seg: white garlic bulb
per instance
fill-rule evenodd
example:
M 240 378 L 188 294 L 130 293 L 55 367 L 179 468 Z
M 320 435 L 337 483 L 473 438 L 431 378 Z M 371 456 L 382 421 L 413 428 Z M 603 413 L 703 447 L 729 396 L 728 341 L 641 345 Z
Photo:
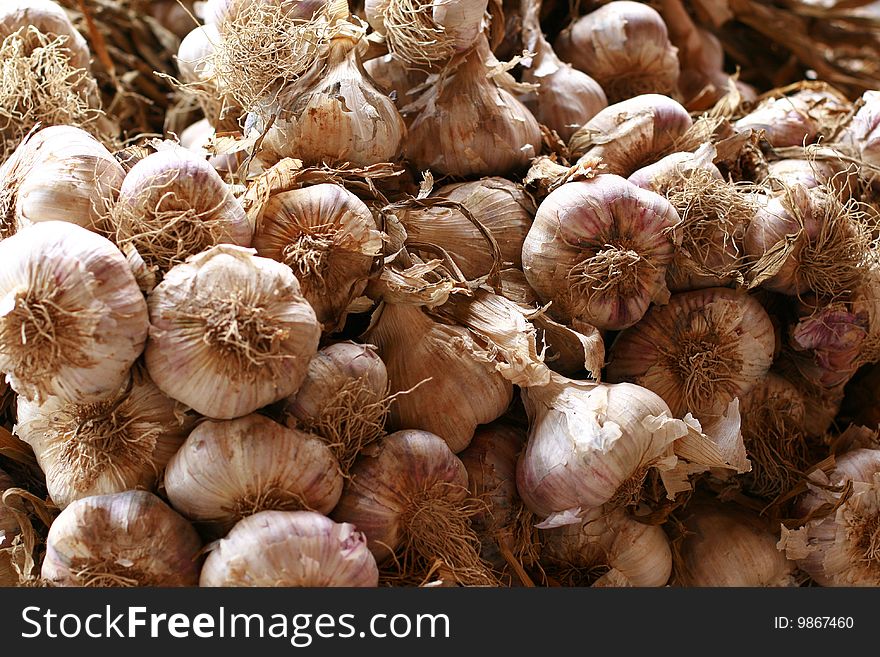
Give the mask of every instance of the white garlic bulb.
M 241 518 L 266 510 L 311 510 L 326 514 L 334 508 L 342 492 L 343 480 L 339 465 L 330 449 L 318 437 L 285 427 L 257 413 L 237 419 L 219 422 L 205 421 L 195 428 L 168 464 L 164 479 L 165 491 L 173 507 L 190 520 L 227 530 Z
M 310 358 L 316 353 L 321 331 L 313 310 L 301 295 L 299 283 L 289 267 L 266 258 L 256 257 L 253 250 L 230 245 L 218 245 L 172 268 L 149 296 L 151 330 L 145 353 L 145 362 L 153 382 L 169 396 L 182 402 L 202 414 L 215 419 L 229 419 L 246 415 L 295 392 L 304 379 Z
M 149 324 L 146 304 L 124 256 L 109 240 L 69 222 L 48 221 L 35 224 L 0 242 L 0 366 L 14 390 L 28 400 L 42 400 L 52 395 L 80 402 L 96 401 L 116 393 L 127 378 L 129 370 L 143 350 Z
M 65 38 L 65 50 L 73 68 L 88 69 L 91 57 L 87 42 L 76 29 L 65 11 L 58 3 L 51 0 L 9 0 L 0 9 L 0 41 L 22 28 L 32 26 L 44 34 Z
M 375 559 L 367 547 L 366 538 L 349 523 L 337 523 L 318 513 L 306 511 L 264 511 L 243 519 L 209 552 L 201 572 L 200 586 L 205 587 L 374 587 L 378 585 L 379 574 Z
M 127 491 L 121 493 L 87 497 L 73 502 L 54 520 L 49 531 L 41 574 L 43 579 L 53 586 L 94 587 L 176 587 L 195 586 L 198 582 L 200 563 L 201 540 L 193 527 L 159 498 L 147 491 Z

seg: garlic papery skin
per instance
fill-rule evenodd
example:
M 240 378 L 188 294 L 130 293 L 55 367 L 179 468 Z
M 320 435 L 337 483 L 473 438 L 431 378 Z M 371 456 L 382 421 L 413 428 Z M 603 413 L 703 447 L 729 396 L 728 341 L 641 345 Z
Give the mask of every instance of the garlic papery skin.
M 88 70 L 91 57 L 87 42 L 76 29 L 65 11 L 58 3 L 51 0 L 9 0 L 0 10 L 0 42 L 20 29 L 31 26 L 45 34 L 65 38 L 65 49 L 73 67 Z
M 92 229 L 99 229 L 106 205 L 114 200 L 125 176 L 123 168 L 103 144 L 82 129 L 70 126 L 51 126 L 36 132 L 20 143 L 9 159 L 0 166 L 0 237 L 7 237 L 23 227 L 42 221 L 65 221 Z
M 566 582 L 575 585 L 591 585 L 595 587 L 660 587 L 666 585 L 672 573 L 673 560 L 669 540 L 661 526 L 642 523 L 621 508 L 600 508 L 594 510 L 580 522 L 540 531 L 542 564 Z M 598 578 L 589 576 L 604 568 L 608 569 Z
M 293 157 L 313 165 L 348 163 L 358 167 L 397 160 L 407 133 L 406 126 L 392 100 L 376 88 L 360 61 L 359 45 L 362 41 L 363 32 L 353 26 L 330 41 L 328 55 L 300 80 L 279 94 L 275 105 L 278 115 L 266 134 L 262 144 L 261 159 L 271 163 L 283 157 Z
M 784 192 L 786 188 L 791 188 L 799 185 L 808 189 L 819 187 L 825 185 L 838 192 L 843 202 L 855 193 L 857 186 L 857 179 L 856 168 L 851 165 L 847 165 L 843 160 L 837 161 L 833 159 L 835 155 L 843 155 L 836 151 L 825 149 L 825 157 L 813 159 L 785 159 L 773 161 L 768 164 L 768 176 L 767 181 L 776 192 Z
M 13 540 L 20 532 L 20 526 L 13 512 L 0 501 L 0 550 L 11 547 Z M 12 478 L 4 471 L 0 469 L 0 499 L 2 499 L 3 493 L 8 489 L 16 487 L 16 485 Z M 3 579 L 0 575 L 0 586 L 2 586 Z
M 610 105 L 599 112 L 572 135 L 568 142 L 571 158 L 580 158 L 579 162 L 585 163 L 594 162 L 599 157 L 606 166 L 605 171 L 625 177 L 632 175 L 636 170 L 653 163 L 675 150 L 675 143 L 692 125 L 692 120 L 686 109 L 674 100 L 666 96 L 655 94 L 644 94 Z
M 666 267 L 672 260 L 680 237 L 673 229 L 679 221 L 678 213 L 664 198 L 652 192 L 639 188 L 616 175 L 604 174 L 589 180 L 566 183 L 549 194 L 541 203 L 523 246 L 522 256 L 523 270 L 530 285 L 544 302 L 551 301 L 550 314 L 560 321 L 578 320 L 601 329 L 622 329 L 639 321 L 652 302 L 664 303 L 669 295 L 665 282 Z
M 367 547 L 366 538 L 349 523 L 337 523 L 318 513 L 306 511 L 264 511 L 240 520 L 225 537 L 218 541 L 208 554 L 201 572 L 199 586 L 205 587 L 378 587 L 379 572 L 374 557 Z
M 306 377 L 296 394 L 284 400 L 283 413 L 289 416 L 289 425 L 318 436 L 328 445 L 335 455 L 343 472 L 348 472 L 358 453 L 383 435 L 392 400 L 389 396 L 389 380 L 386 366 L 372 346 L 341 341 L 321 349 L 310 362 Z
M 364 14 L 371 27 L 383 36 L 390 53 L 414 67 L 430 68 L 443 64 L 455 54 L 468 50 L 478 38 L 483 28 L 488 0 L 364 0 Z
M 525 102 L 539 122 L 555 131 L 563 141 L 567 141 L 576 130 L 609 104 L 606 95 L 598 82 L 585 73 L 560 60 L 543 34 L 539 18 L 541 7 L 540 0 L 523 0 L 521 8 L 523 43 L 527 51 L 535 53 L 523 71 L 522 78 L 524 82 L 541 85 L 535 90 L 535 97 Z
M 195 420 L 179 403 L 166 397 L 142 371 L 134 369 L 130 380 L 112 397 L 102 402 L 78 403 L 49 397 L 42 403 L 29 402 L 22 397 L 18 398 L 16 435 L 31 446 L 46 477 L 46 486 L 53 503 L 61 510 L 77 499 L 94 495 L 117 493 L 133 489 L 152 490 L 166 465 L 185 439 Z
M 381 264 L 382 234 L 377 228 L 373 215 L 364 202 L 339 184 L 320 184 L 275 194 L 267 201 L 257 221 L 253 245 L 260 256 L 274 259 L 289 266 L 297 277 L 304 297 L 309 301 L 326 332 L 332 332 L 344 323 L 348 306 L 356 298 L 362 295 L 369 279 Z
M 175 147 L 152 154 L 137 163 L 125 177 L 116 202 L 110 210 L 108 231 L 120 248 L 135 248 L 148 266 L 163 275 L 189 257 L 221 243 L 250 247 L 253 230 L 242 206 L 217 172 L 208 162 L 193 155 L 184 149 Z
M 857 110 L 851 119 L 847 122 L 838 138 L 840 142 L 848 146 L 861 161 L 875 167 L 880 165 L 880 91 L 870 90 L 864 92 L 857 102 Z M 876 176 L 868 170 L 869 179 Z M 865 168 L 860 168 L 860 172 L 865 173 Z
M 121 493 L 87 497 L 74 502 L 61 512 L 51 525 L 47 539 L 46 554 L 41 570 L 42 577 L 50 586 L 90 587 L 184 587 L 198 585 L 201 541 L 193 526 L 155 495 L 145 491 L 127 491 Z
M 672 94 L 676 90 L 680 73 L 677 49 L 670 42 L 666 26 L 658 11 L 645 4 L 623 0 L 617 0 L 608 3 L 578 19 L 557 38 L 554 45 L 559 56 L 598 81 L 612 103 L 646 93 Z
M 363 68 L 379 89 L 387 93 L 390 97 L 396 99 L 397 106 L 402 107 L 408 104 L 412 99 L 412 94 L 427 80 L 429 73 L 422 69 L 409 68 L 407 63 L 392 54 L 387 54 L 382 56 L 369 59 L 363 62 Z M 405 123 L 409 124 L 410 117 L 402 116 Z
M 170 461 L 165 472 L 164 485 L 168 499 L 175 509 L 193 522 L 226 532 L 240 519 L 267 510 L 309 510 L 327 514 L 334 508 L 342 492 L 343 481 L 338 462 L 329 448 L 317 437 L 279 424 L 261 415 L 252 414 L 241 418 L 222 422 L 204 421 L 196 427 Z
M 862 363 L 862 356 L 866 341 L 870 340 L 869 333 L 870 329 L 869 318 L 863 314 L 854 312 L 846 303 L 834 302 L 815 308 L 815 301 L 804 303 L 800 309 L 802 317 L 789 328 L 789 344 L 794 350 L 802 352 L 812 360 L 822 374 L 816 381 L 822 385 L 829 388 L 845 383 L 851 378 Z
M 392 430 L 416 428 L 441 436 L 455 454 L 468 446 L 478 425 L 493 421 L 505 412 L 513 398 L 513 386 L 496 368 L 492 359 L 467 329 L 457 325 L 435 321 L 418 306 L 386 303 L 377 310 L 378 315 L 362 339 L 374 345 L 386 366 L 393 393 L 401 393 L 392 404 L 388 425 Z
M 668 404 L 673 416 L 681 417 L 690 412 L 703 424 L 723 414 L 731 401 L 749 392 L 767 372 L 773 362 L 775 339 L 773 324 L 761 304 L 746 292 L 724 288 L 708 288 L 673 295 L 666 306 L 653 306 L 638 324 L 619 334 L 612 346 L 607 371 L 607 380 L 614 382 L 631 382 L 652 390 Z
M 795 564 L 776 549 L 776 536 L 765 519 L 734 504 L 700 500 L 685 507 L 681 519 L 687 532 L 680 544 L 675 565 L 674 585 L 685 587 L 796 587 Z
M 831 138 L 851 113 L 852 106 L 845 97 L 831 88 L 820 87 L 814 88 L 806 88 L 787 96 L 775 97 L 771 95 L 763 99 L 754 110 L 734 123 L 734 128 L 738 131 L 762 131 L 765 139 L 774 147 L 801 146 L 815 142 L 820 137 Z
M 441 580 L 466 585 L 491 585 L 496 583 L 487 565 L 480 560 L 480 542 L 469 520 L 481 507 L 468 493 L 468 474 L 462 462 L 452 453 L 444 440 L 428 431 L 406 430 L 388 435 L 360 457 L 353 467 L 339 503 L 331 517 L 338 522 L 350 523 L 367 537 L 369 548 L 379 565 L 392 569 L 390 577 L 405 580 L 421 577 L 427 572 L 436 570 Z
M 35 224 L 0 242 L 0 366 L 12 388 L 26 399 L 40 401 L 50 396 L 81 402 L 97 401 L 117 392 L 127 378 L 130 368 L 143 351 L 149 325 L 147 306 L 124 256 L 110 241 L 82 227 L 66 222 L 47 221 Z
M 289 267 L 266 258 L 257 257 L 253 250 L 229 245 L 218 245 L 173 268 L 149 295 L 151 330 L 145 353 L 145 362 L 152 379 L 163 392 L 209 418 L 229 419 L 246 415 L 294 393 L 305 378 L 309 361 L 317 351 L 321 331 L 313 310 L 301 294 L 299 284 Z
M 418 170 L 430 169 L 433 173 L 458 177 L 505 176 L 526 166 L 540 151 L 542 139 L 538 122 L 528 109 L 492 77 L 486 77 L 497 63 L 492 54 L 485 35 L 481 35 L 473 49 L 451 69 L 429 78 L 430 85 L 410 107 L 417 112 L 410 126 L 405 155 Z M 468 98 L 468 103 L 462 103 L 461 98 Z
M 503 178 L 491 177 L 469 182 L 446 185 L 433 192 L 431 196 L 461 204 L 492 236 L 498 244 L 504 265 L 520 268 L 523 243 L 531 226 L 536 209 L 534 202 L 521 186 Z M 454 208 L 440 206 L 436 207 L 410 209 L 399 212 L 398 217 L 406 230 L 408 242 L 435 244 L 448 252 L 467 279 L 475 279 L 490 272 L 495 263 L 492 252 L 479 228 L 460 211 Z
M 579 522 L 589 512 L 610 502 L 616 505 L 630 502 L 637 497 L 649 469 L 654 466 L 666 466 L 662 461 L 671 454 L 672 442 L 686 435 L 688 429 L 684 422 L 673 418 L 668 406 L 658 395 L 640 386 L 629 384 L 601 384 L 571 380 L 555 374 L 550 384 L 523 389 L 521 393 L 529 419 L 529 440 L 517 464 L 517 489 L 526 506 L 538 517 L 545 520 L 541 528 Z
M 880 450 L 857 448 L 836 457 L 834 468 L 826 475 L 819 470 L 811 474 L 808 490 L 798 501 L 794 511 L 799 518 L 810 518 L 800 529 L 792 530 L 782 527 L 779 547 L 821 586 L 880 586 L 880 559 L 878 555 L 878 529 L 880 518 Z M 824 505 L 830 505 L 830 513 L 811 518 Z M 841 501 L 843 492 L 850 492 L 845 501 Z
M 698 170 L 705 170 L 715 179 L 722 180 L 723 176 L 712 160 L 715 155 L 714 147 L 707 149 L 699 149 L 695 152 L 675 152 L 633 172 L 627 179 L 637 186 L 660 194 L 665 196 L 668 189 L 678 181 L 691 175 Z

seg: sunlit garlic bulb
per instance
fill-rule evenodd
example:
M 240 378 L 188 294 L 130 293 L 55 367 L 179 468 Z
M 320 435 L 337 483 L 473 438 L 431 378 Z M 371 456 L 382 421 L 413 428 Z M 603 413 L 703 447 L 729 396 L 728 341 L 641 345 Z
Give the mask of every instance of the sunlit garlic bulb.
M 320 336 L 320 326 L 311 307 L 302 296 L 298 282 L 289 267 L 268 259 L 255 256 L 253 250 L 229 245 L 218 245 L 173 268 L 149 296 L 151 331 L 145 354 L 145 361 L 151 377 L 162 391 L 206 416 L 217 419 L 241 417 L 295 392 L 305 377 L 309 361 L 316 352 Z
M 182 263 L 189 257 L 220 243 L 250 246 L 253 230 L 240 203 L 233 195 L 218 173 L 207 161 L 200 159 L 180 147 L 154 153 L 139 162 L 125 176 L 117 201 L 110 210 L 108 231 L 120 248 L 134 247 L 149 268 L 153 268 L 163 275 L 174 266 Z
M 691 117 L 685 108 L 669 97 L 656 94 L 643 94 L 611 105 L 600 111 L 573 134 L 567 143 L 573 158 L 580 158 L 580 162 L 595 161 L 598 157 L 605 164 L 607 172 L 627 177 L 639 169 L 653 163 L 674 150 L 675 143 L 692 125 Z
M 606 4 L 578 19 L 557 38 L 554 46 L 560 57 L 597 80 L 613 103 L 644 93 L 672 94 L 676 90 L 679 76 L 679 64 L 676 48 L 670 43 L 666 25 L 658 12 L 646 4 L 621 0 L 617 0 Z
M 685 507 L 681 517 L 686 533 L 679 546 L 679 557 L 676 562 L 674 584 L 685 587 L 784 587 L 795 586 L 795 565 L 776 549 L 776 536 L 770 523 L 755 513 L 732 505 L 702 500 Z
M 121 493 L 88 497 L 73 502 L 53 522 L 47 539 L 46 554 L 41 571 L 42 578 L 52 586 L 95 587 L 182 587 L 197 585 L 199 576 L 201 540 L 193 527 L 154 494 L 144 491 L 127 491 Z
M 658 587 L 666 585 L 672 572 L 673 561 L 669 541 L 662 527 L 641 522 L 621 508 L 599 508 L 590 513 L 582 522 L 544 530 L 540 534 L 542 545 L 541 562 L 567 584 L 579 586 L 588 585 L 596 587 Z M 603 573 L 596 577 L 597 572 Z
M 523 270 L 530 285 L 545 302 L 552 301 L 550 314 L 560 321 L 578 320 L 602 329 L 622 329 L 639 321 L 652 302 L 664 303 L 669 295 L 665 282 L 666 267 L 671 261 L 680 238 L 673 229 L 680 220 L 676 211 L 664 198 L 652 192 L 644 190 L 615 175 L 601 175 L 591 180 L 566 183 L 549 194 L 539 206 L 522 251 Z
M 240 520 L 225 537 L 217 542 L 206 558 L 200 577 L 200 587 L 374 587 L 378 585 L 379 574 L 374 557 L 367 547 L 366 538 L 349 523 L 337 523 L 318 513 L 306 511 L 264 511 Z
M 289 424 L 322 438 L 336 456 L 343 471 L 347 472 L 359 452 L 384 434 L 385 424 L 392 401 L 388 394 L 389 380 L 385 365 L 372 346 L 346 342 L 340 342 L 321 349 L 310 362 L 306 377 L 296 394 L 284 401 L 284 413 L 289 415 Z
M 21 396 L 18 401 L 16 435 L 31 446 L 45 475 L 48 492 L 57 507 L 64 508 L 75 500 L 94 495 L 115 493 L 137 488 L 152 490 L 158 477 L 186 437 L 196 418 L 185 414 L 182 406 L 164 395 L 143 372 L 134 369 L 130 380 L 112 397 L 105 401 L 86 403 L 64 401 L 56 397 L 49 397 L 42 403 L 29 402 Z
M 612 346 L 606 379 L 615 382 L 628 381 L 652 390 L 665 400 L 676 418 L 690 412 L 700 421 L 706 423 L 725 412 L 730 402 L 750 391 L 767 372 L 773 360 L 775 343 L 774 329 L 769 317 L 759 302 L 743 291 L 724 288 L 709 288 L 673 295 L 667 305 L 652 307 L 642 321 L 619 335 Z
M 65 11 L 58 3 L 51 0 L 9 0 L 0 10 L 0 42 L 23 27 L 32 26 L 45 34 L 66 38 L 65 47 L 72 66 L 83 69 L 88 69 L 91 56 L 87 42 L 76 29 Z
M 675 152 L 637 170 L 628 177 L 628 181 L 639 187 L 653 191 L 665 196 L 667 191 L 678 181 L 692 175 L 698 170 L 705 170 L 715 179 L 722 180 L 723 176 L 712 160 L 715 154 L 714 148 L 700 149 L 694 152 Z
M 339 184 L 320 184 L 273 195 L 266 203 L 258 219 L 253 244 L 260 256 L 271 258 L 290 266 L 299 281 L 303 295 L 313 307 L 326 332 L 332 332 L 343 324 L 349 304 L 364 292 L 369 278 L 376 272 L 383 245 L 382 238 L 370 209 L 360 199 Z
M 164 479 L 165 491 L 173 507 L 191 521 L 227 531 L 240 519 L 265 510 L 310 510 L 326 514 L 334 508 L 341 494 L 343 481 L 338 462 L 329 448 L 317 437 L 279 424 L 261 415 L 253 414 L 238 419 L 219 422 L 205 421 L 195 428 L 168 464 Z
M 72 223 L 51 221 L 35 224 L 0 242 L 0 371 L 5 372 L 13 389 L 28 400 L 40 401 L 50 396 L 81 402 L 97 401 L 117 392 L 127 378 L 130 368 L 143 350 L 149 324 L 146 304 L 124 256 L 109 240 Z

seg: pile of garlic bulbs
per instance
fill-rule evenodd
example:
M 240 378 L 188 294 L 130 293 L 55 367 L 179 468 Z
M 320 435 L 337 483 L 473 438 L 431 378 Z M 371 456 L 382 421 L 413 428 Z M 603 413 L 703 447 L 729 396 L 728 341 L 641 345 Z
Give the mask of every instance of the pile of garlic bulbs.
M 821 80 L 759 90 L 732 74 L 719 40 L 678 2 L 595 1 L 572 17 L 547 0 L 495 3 L 467 0 L 208 0 L 187 11 L 154 14 L 178 43 L 176 71 L 165 70 L 192 115 L 187 129 L 158 136 L 124 134 L 97 94 L 88 44 L 69 13 L 51 0 L 8 0 L 0 12 L 0 50 L 16 51 L 16 76 L 60 91 L 25 109 L 19 96 L 0 93 L 0 572 L 0 585 L 101 586 L 880 586 L 880 419 L 857 404 L 880 398 L 870 374 L 880 361 L 880 194 L 875 179 L 880 90 L 852 97 Z M 48 52 L 51 72 L 32 63 Z

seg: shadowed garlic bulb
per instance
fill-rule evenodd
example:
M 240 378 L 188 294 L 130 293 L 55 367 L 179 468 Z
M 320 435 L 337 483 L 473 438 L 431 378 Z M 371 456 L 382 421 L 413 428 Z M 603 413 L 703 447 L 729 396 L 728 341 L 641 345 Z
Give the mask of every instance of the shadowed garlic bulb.
M 264 511 L 240 520 L 226 537 L 217 542 L 206 558 L 200 577 L 200 587 L 372 587 L 378 586 L 379 574 L 374 557 L 367 547 L 366 538 L 349 523 L 336 523 L 319 513 L 304 511 Z
M 94 587 L 182 587 L 198 585 L 202 541 L 192 526 L 154 494 L 144 491 L 127 491 L 121 493 L 88 497 L 73 502 L 54 520 L 49 531 L 41 575 L 51 586 Z
M 666 25 L 658 12 L 646 4 L 621 0 L 608 3 L 578 19 L 557 38 L 555 47 L 560 56 L 598 81 L 612 103 L 645 93 L 672 94 L 676 89 L 679 77 L 678 50 L 670 43 Z
M 82 402 L 97 401 L 117 392 L 127 378 L 129 370 L 143 350 L 149 324 L 146 304 L 124 256 L 110 241 L 82 227 L 66 222 L 49 221 L 35 224 L 0 242 L 0 371 L 5 372 L 12 388 L 26 399 L 40 401 L 50 396 Z
M 654 391 L 668 404 L 673 416 L 681 417 L 690 412 L 704 424 L 722 415 L 732 400 L 749 392 L 767 372 L 773 360 L 775 344 L 774 328 L 767 313 L 758 301 L 744 291 L 721 288 L 709 288 L 673 295 L 667 305 L 653 307 L 638 324 L 619 334 L 612 347 L 607 372 L 608 381 L 634 383 Z
M 253 244 L 260 256 L 271 258 L 290 266 L 299 281 L 303 296 L 310 302 L 326 332 L 333 331 L 344 322 L 349 304 L 364 292 L 369 278 L 376 272 L 383 245 L 382 238 L 370 209 L 355 195 L 337 184 L 321 184 L 274 194 L 266 203 L 259 217 Z
M 14 539 L 20 534 L 20 526 L 15 516 L 2 502 L 3 495 L 7 489 L 15 487 L 15 483 L 8 474 L 0 469 L 0 587 L 11 587 L 18 586 L 20 578 L 13 564 L 12 546 Z
M 539 206 L 522 251 L 523 270 L 530 285 L 544 302 L 551 301 L 550 314 L 559 320 L 567 322 L 575 319 L 602 329 L 622 329 L 639 321 L 652 302 L 664 303 L 669 295 L 665 282 L 666 267 L 671 261 L 680 238 L 673 229 L 679 221 L 678 213 L 665 199 L 654 193 L 637 187 L 617 175 L 604 174 L 590 180 L 566 183 L 549 194 Z
M 241 518 L 266 510 L 311 510 L 326 514 L 334 508 L 341 494 L 343 482 L 338 463 L 329 448 L 315 436 L 283 426 L 261 415 L 252 414 L 235 420 L 219 422 L 205 421 L 195 428 L 168 464 L 164 479 L 165 490 L 173 508 L 194 522 L 206 523 L 225 531 Z
M 169 396 L 182 402 L 205 416 L 217 419 L 229 419 L 246 415 L 295 392 L 305 377 L 309 360 L 316 353 L 320 336 L 320 328 L 312 308 L 302 296 L 298 282 L 289 267 L 269 259 L 256 257 L 253 250 L 229 245 L 218 245 L 189 259 L 171 270 L 149 296 L 151 328 L 145 355 L 146 366 L 156 385 Z
M 93 495 L 116 493 L 135 488 L 153 489 L 159 475 L 184 440 L 195 420 L 179 403 L 165 396 L 142 371 L 135 369 L 129 381 L 112 397 L 104 401 L 88 403 L 67 402 L 52 396 L 39 404 L 20 397 L 18 401 L 16 435 L 31 446 L 46 477 L 47 489 L 54 504 L 62 509 L 77 499 Z

